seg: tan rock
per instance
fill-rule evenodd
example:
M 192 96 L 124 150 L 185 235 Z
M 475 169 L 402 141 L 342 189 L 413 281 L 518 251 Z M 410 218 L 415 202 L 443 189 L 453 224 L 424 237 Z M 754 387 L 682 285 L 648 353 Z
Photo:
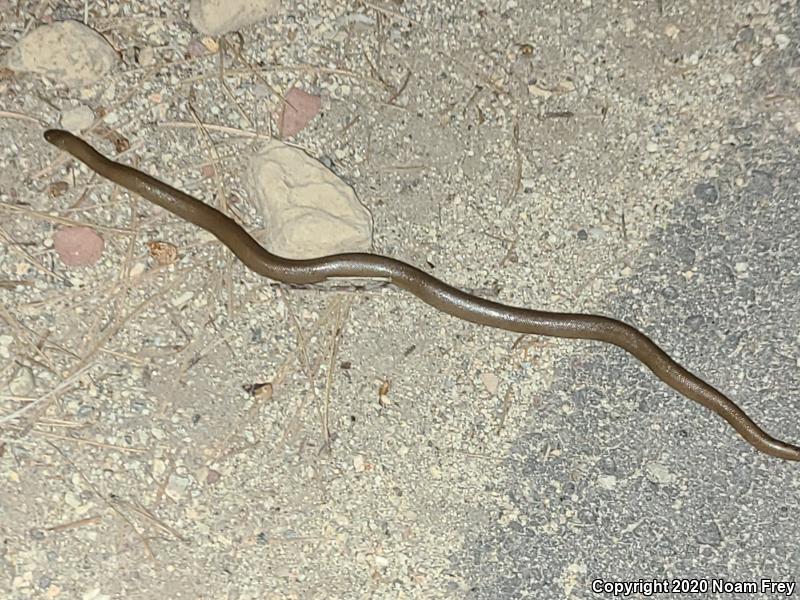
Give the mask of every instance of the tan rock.
M 193 26 L 200 32 L 215 36 L 234 31 L 263 20 L 278 13 L 280 6 L 280 0 L 192 0 L 190 7 L 190 20 Z
M 311 258 L 339 252 L 369 251 L 371 247 L 372 222 L 370 213 L 360 202 L 351 188 L 320 163 L 302 151 L 272 139 L 250 160 L 248 176 L 251 195 L 262 213 L 268 228 L 266 246 L 271 252 L 289 258 Z
M 11 70 L 37 73 L 59 82 L 73 87 L 96 82 L 111 70 L 118 60 L 117 54 L 104 38 L 92 29 L 76 21 L 63 21 L 40 27 L 31 32 L 18 42 L 6 55 L 6 64 Z

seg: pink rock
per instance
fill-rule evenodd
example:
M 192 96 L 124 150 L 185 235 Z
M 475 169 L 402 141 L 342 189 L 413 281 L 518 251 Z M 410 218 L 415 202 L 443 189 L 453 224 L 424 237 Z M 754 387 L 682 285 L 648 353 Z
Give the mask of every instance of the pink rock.
M 187 54 L 193 58 L 197 58 L 208 54 L 208 50 L 203 44 L 201 40 L 195 39 L 188 44 L 187 49 Z
M 287 102 L 282 104 L 283 107 L 279 118 L 278 127 L 281 138 L 284 139 L 291 137 L 300 131 L 319 113 L 321 106 L 321 100 L 320 96 L 310 94 L 297 88 L 292 88 L 286 93 L 285 98 Z
M 54 247 L 62 262 L 68 266 L 84 266 L 96 263 L 102 255 L 104 247 L 104 240 L 92 229 L 88 227 L 68 227 L 57 231 L 54 235 Z

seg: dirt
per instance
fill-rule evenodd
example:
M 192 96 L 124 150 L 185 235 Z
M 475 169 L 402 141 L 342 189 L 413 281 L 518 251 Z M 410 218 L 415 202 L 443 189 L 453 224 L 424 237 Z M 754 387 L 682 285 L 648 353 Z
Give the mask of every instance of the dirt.
M 561 489 L 594 466 L 613 441 L 597 433 L 587 412 L 580 449 L 562 442 L 560 427 L 577 405 L 550 386 L 572 376 L 555 365 L 582 364 L 586 343 L 524 338 L 455 320 L 390 287 L 337 285 L 294 290 L 257 277 L 208 236 L 79 168 L 43 141 L 42 131 L 75 105 L 89 105 L 99 120 L 86 137 L 111 155 L 120 136 L 131 146 L 120 158 L 218 206 L 223 198 L 246 227 L 265 236 L 242 181 L 247 156 L 274 127 L 282 92 L 294 86 L 322 96 L 322 113 L 290 141 L 326 163 L 354 189 L 373 215 L 375 251 L 409 261 L 458 286 L 511 305 L 629 317 L 659 340 L 653 324 L 681 298 L 658 305 L 659 291 L 646 289 L 640 303 L 659 308 L 635 315 L 613 313 L 615 296 L 650 258 L 653 240 L 675 223 L 677 211 L 704 181 L 713 192 L 745 190 L 758 175 L 738 160 L 747 144 L 797 145 L 800 128 L 797 94 L 797 5 L 778 2 L 495 2 L 306 2 L 230 37 L 219 53 L 187 51 L 200 38 L 174 3 L 88 4 L 88 23 L 117 49 L 121 63 L 94 86 L 74 89 L 25 73 L 3 73 L 0 141 L 0 281 L 1 418 L 38 399 L 26 417 L 0 423 L 0 589 L 9 598 L 413 598 L 523 597 L 524 585 L 492 587 L 511 572 L 484 572 L 502 545 L 476 547 L 476 531 L 514 536 L 514 522 L 548 536 L 562 517 L 554 504 L 540 504 L 549 522 L 527 523 L 502 481 L 518 478 L 512 451 L 524 436 L 548 485 Z M 24 3 L 2 8 L 3 50 L 47 19 L 84 19 L 84 3 Z M 94 228 L 106 241 L 102 259 L 91 267 L 69 268 L 57 259 L 51 239 L 67 220 Z M 636 408 L 650 372 L 634 368 L 619 399 L 604 391 L 601 402 L 632 429 L 657 417 Z M 536 597 L 589 597 L 591 573 L 575 561 L 548 575 Z M 700 408 L 708 430 L 709 454 L 763 460 Z M 656 432 L 628 451 L 626 460 L 642 467 L 678 441 Z M 160 267 L 147 252 L 153 240 L 177 246 L 179 262 Z M 599 520 L 569 532 L 585 541 L 604 535 Z M 688 280 L 704 274 L 676 264 L 674 274 Z M 699 355 L 707 372 L 723 359 Z M 670 344 L 695 334 L 679 326 Z M 136 62 L 145 48 L 155 56 L 151 65 Z M 688 403 L 651 384 L 678 407 Z M 763 128 L 752 139 L 746 128 L 755 122 Z M 57 182 L 67 182 L 64 193 L 49 194 Z M 615 391 L 613 372 L 603 383 Z

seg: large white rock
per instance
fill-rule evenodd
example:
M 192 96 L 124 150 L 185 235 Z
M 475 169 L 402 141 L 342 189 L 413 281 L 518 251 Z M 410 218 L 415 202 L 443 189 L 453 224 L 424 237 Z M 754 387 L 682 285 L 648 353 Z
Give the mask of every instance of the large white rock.
M 279 12 L 280 0 L 192 0 L 190 7 L 190 20 L 193 26 L 200 32 L 215 36 L 234 31 L 263 20 Z
M 12 70 L 38 73 L 72 87 L 95 83 L 111 70 L 118 60 L 117 54 L 104 38 L 92 29 L 76 21 L 67 20 L 40 27 L 32 31 L 17 43 L 6 55 L 6 66 Z
M 266 247 L 275 254 L 289 258 L 311 258 L 339 252 L 370 251 L 372 243 L 372 222 L 370 213 L 359 201 L 354 191 L 323 165 L 301 150 L 287 145 L 277 140 L 270 140 L 249 162 L 248 179 L 251 196 L 263 214 L 267 227 Z

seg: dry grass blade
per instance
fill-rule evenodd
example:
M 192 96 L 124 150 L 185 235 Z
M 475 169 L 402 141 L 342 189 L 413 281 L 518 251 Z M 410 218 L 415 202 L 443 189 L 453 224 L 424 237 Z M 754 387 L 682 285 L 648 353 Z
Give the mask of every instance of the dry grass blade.
M 137 503 L 133 503 L 121 500 L 116 500 L 115 502 L 126 507 L 143 518 L 151 523 L 157 528 L 182 542 L 188 542 L 188 539 L 181 535 L 177 530 L 163 522 L 163 521 L 154 515 L 151 511 Z
M 79 467 L 70 459 L 68 455 L 57 446 L 50 442 L 46 442 L 53 448 L 70 464 L 84 481 L 99 498 L 126 523 L 140 540 L 147 554 L 153 563 L 154 567 L 158 568 L 158 563 L 152 550 L 147 540 L 130 519 L 111 501 L 105 497 Z
M 26 405 L 6 415 L 0 417 L 0 424 L 11 422 L 24 416 L 35 408 L 43 408 L 45 404 L 52 400 L 75 384 L 80 377 L 93 365 L 85 364 L 66 378 L 54 388 L 40 397 Z
M 324 449 L 330 449 L 330 401 L 335 369 L 335 365 L 338 348 L 338 340 L 341 333 L 342 324 L 345 319 L 353 300 L 351 295 L 347 304 L 345 305 L 344 301 L 337 301 L 336 312 L 335 317 L 331 325 L 331 335 L 325 392 L 324 403 L 320 411 L 320 417 L 322 432 Z
M 59 279 L 62 283 L 69 284 L 69 280 L 65 277 L 55 272 L 44 265 L 28 252 L 19 244 L 0 226 L 0 239 L 4 239 L 6 247 L 23 258 L 36 269 L 56 279 Z

